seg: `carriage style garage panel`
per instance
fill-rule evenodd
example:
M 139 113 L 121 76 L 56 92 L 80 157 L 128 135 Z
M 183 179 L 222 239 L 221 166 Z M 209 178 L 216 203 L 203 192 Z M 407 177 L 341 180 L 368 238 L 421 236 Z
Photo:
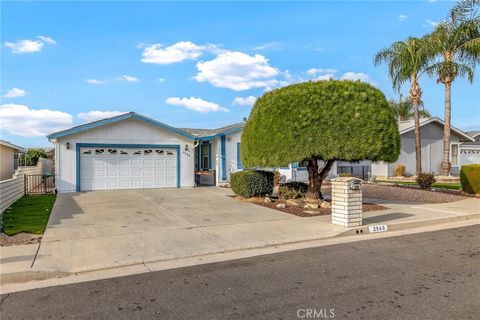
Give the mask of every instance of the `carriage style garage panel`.
M 77 177 L 81 191 L 100 190 L 127 189 L 165 188 L 178 187 L 179 175 L 178 147 L 174 146 L 130 147 L 110 145 L 111 146 L 83 146 L 79 145 L 78 151 L 79 169 L 77 173 Z

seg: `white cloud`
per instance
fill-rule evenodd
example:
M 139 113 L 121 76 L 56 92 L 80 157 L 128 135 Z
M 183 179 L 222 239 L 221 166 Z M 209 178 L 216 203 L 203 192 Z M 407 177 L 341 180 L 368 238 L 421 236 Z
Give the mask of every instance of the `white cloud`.
M 39 39 L 43 41 L 43 42 L 47 44 L 52 45 L 56 44 L 56 41 L 50 37 L 46 36 L 38 36 Z
M 272 79 L 279 74 L 279 70 L 269 65 L 268 60 L 263 56 L 258 54 L 251 56 L 242 52 L 238 52 L 226 51 L 216 56 L 213 60 L 207 61 L 201 61 L 197 63 L 198 74 L 193 78 L 200 82 L 208 82 L 217 87 L 228 88 L 236 91 L 240 91 L 255 88 L 268 88 L 277 84 L 278 80 Z
M 434 21 L 430 19 L 429 19 L 425 22 L 427 23 L 422 26 L 427 27 L 432 27 L 434 28 L 440 24 L 440 22 L 438 21 Z
M 62 130 L 72 126 L 73 122 L 73 117 L 69 114 L 61 111 L 57 111 L 46 109 L 30 109 L 27 105 L 13 104 L 2 104 L 0 107 L 0 121 L 2 124 L 2 129 L 14 135 L 30 137 L 39 136 L 45 136 L 50 133 Z
M 6 47 L 11 49 L 12 53 L 17 53 L 21 54 L 26 53 L 31 53 L 40 51 L 43 48 L 44 44 L 42 41 L 38 40 L 18 40 L 18 41 L 14 43 L 10 42 L 5 42 Z
M 330 68 L 312 68 L 310 69 L 306 70 L 307 74 L 315 76 L 323 73 L 327 73 L 334 74 L 338 72 L 338 70 Z
M 147 63 L 162 64 L 162 65 L 175 63 L 187 60 L 194 60 L 200 57 L 203 52 L 208 52 L 217 53 L 221 51 L 218 46 L 213 44 L 201 45 L 197 45 L 190 41 L 181 41 L 167 47 L 163 47 L 159 43 L 148 46 L 145 48 L 142 54 L 142 62 Z
M 271 50 L 280 49 L 283 47 L 283 43 L 279 42 L 268 42 L 254 47 L 253 49 L 258 51 L 267 50 Z
M 162 83 L 166 81 L 164 78 L 158 78 L 158 82 Z
M 330 73 L 328 74 L 318 75 L 320 76 L 316 77 L 316 80 L 320 80 L 320 81 L 333 79 L 335 76 L 335 74 Z
M 100 85 L 105 84 L 106 84 L 106 81 L 102 80 L 94 79 L 85 79 L 85 82 L 92 84 Z
M 6 92 L 3 96 L 5 98 L 17 98 L 22 97 L 27 95 L 27 93 L 25 90 L 18 88 L 14 87 Z
M 225 112 L 229 111 L 229 110 L 215 103 L 203 100 L 204 99 L 192 97 L 188 98 L 171 97 L 166 99 L 166 103 L 172 105 L 185 107 L 185 108 L 203 113 L 214 111 L 221 111 Z
M 400 14 L 398 17 L 399 21 L 402 22 L 408 19 L 408 15 Z
M 85 121 L 86 122 L 91 122 L 116 116 L 122 114 L 126 113 L 125 112 L 119 111 L 100 111 L 95 111 L 84 112 L 77 114 L 77 117 Z
M 32 53 L 41 51 L 45 44 L 50 44 L 48 45 L 56 44 L 56 41 L 50 37 L 46 36 L 38 36 L 39 40 L 33 40 L 25 39 L 19 40 L 15 42 L 5 42 L 4 44 L 7 48 L 11 49 L 12 53 L 19 54 L 28 53 Z
M 120 81 L 131 82 L 139 82 L 139 79 L 136 77 L 128 75 L 123 75 L 116 79 Z
M 249 96 L 245 97 L 237 97 L 233 99 L 232 105 L 243 106 L 253 106 L 257 98 L 253 96 Z
M 367 74 L 361 72 L 357 73 L 353 72 L 346 72 L 341 76 L 340 80 L 344 80 L 359 81 L 357 80 L 364 82 L 372 84 L 376 84 L 375 83 Z

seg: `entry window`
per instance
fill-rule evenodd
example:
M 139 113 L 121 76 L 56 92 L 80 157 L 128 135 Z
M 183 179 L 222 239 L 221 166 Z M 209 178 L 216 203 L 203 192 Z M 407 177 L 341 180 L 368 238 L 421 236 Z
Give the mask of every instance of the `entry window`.
M 202 144 L 201 151 L 201 153 L 202 169 L 205 169 L 203 170 L 209 169 L 209 144 Z
M 453 166 L 457 166 L 458 164 L 458 144 L 452 144 L 451 147 L 451 163 Z

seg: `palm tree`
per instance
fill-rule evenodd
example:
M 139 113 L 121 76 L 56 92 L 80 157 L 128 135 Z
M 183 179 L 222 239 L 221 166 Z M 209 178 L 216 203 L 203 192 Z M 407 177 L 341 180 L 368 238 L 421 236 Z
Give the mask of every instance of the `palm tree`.
M 400 93 L 400 97 L 398 101 L 393 100 L 393 99 L 388 102 L 394 113 L 394 116 L 397 121 L 405 121 L 410 120 L 414 118 L 414 107 L 410 98 L 404 99 Z M 420 98 L 418 105 L 422 107 L 419 111 L 419 118 L 428 118 L 432 115 L 423 107 L 423 102 Z
M 470 83 L 473 82 L 474 72 L 475 65 L 480 61 L 480 19 L 477 13 L 480 1 L 476 0 L 463 0 L 453 7 L 447 20 L 439 24 L 431 34 L 427 36 L 427 44 L 434 55 L 441 58 L 435 63 L 430 66 L 427 71 L 430 75 L 437 77 L 437 82 L 441 82 L 444 86 L 445 90 L 445 101 L 443 155 L 443 159 L 441 163 L 440 175 L 449 175 L 450 169 L 450 139 L 451 117 L 451 89 L 453 81 L 459 77 L 466 77 Z
M 378 52 L 375 57 L 374 64 L 377 66 L 384 62 L 388 65 L 388 72 L 395 90 L 399 91 L 404 84 L 410 82 L 409 97 L 413 106 L 414 113 L 415 131 L 416 167 L 416 175 L 422 173 L 421 154 L 420 126 L 418 105 L 421 100 L 422 92 L 419 82 L 419 78 L 426 70 L 430 64 L 432 55 L 429 51 L 429 47 L 424 45 L 424 39 L 411 37 L 406 40 L 394 42 L 391 46 Z

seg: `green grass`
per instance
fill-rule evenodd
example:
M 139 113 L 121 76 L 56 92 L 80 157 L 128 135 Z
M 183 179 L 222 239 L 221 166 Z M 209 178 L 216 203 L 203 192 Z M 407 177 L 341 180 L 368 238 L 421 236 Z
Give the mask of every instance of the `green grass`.
M 441 188 L 455 190 L 460 190 L 461 188 L 461 184 L 459 183 L 433 183 L 431 188 Z M 414 181 L 405 181 L 385 180 L 378 180 L 375 182 L 393 184 L 411 186 L 417 186 L 418 184 Z
M 23 232 L 37 234 L 42 234 L 45 229 L 54 203 L 56 198 L 56 194 L 50 194 L 48 195 L 36 195 L 32 196 L 26 195 L 21 198 L 11 206 L 11 209 L 7 209 L 3 214 L 3 229 L 4 233 L 10 236 Z

